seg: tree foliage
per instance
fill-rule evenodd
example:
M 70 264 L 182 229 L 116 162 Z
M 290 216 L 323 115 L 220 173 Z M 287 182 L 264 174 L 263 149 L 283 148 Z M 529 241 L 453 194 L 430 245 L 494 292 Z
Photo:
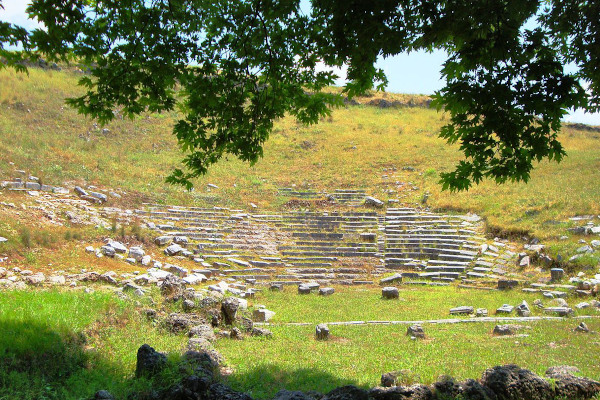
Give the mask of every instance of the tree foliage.
M 600 3 L 592 0 L 497 0 L 475 1 L 453 0 L 314 0 L 305 3 L 298 0 L 33 0 L 27 12 L 46 27 L 32 32 L 0 21 L 0 55 L 7 65 L 20 67 L 19 58 L 26 54 L 38 54 L 52 61 L 80 61 L 89 66 L 91 73 L 79 82 L 87 89 L 85 95 L 67 101 L 79 111 L 105 122 L 112 120 L 117 106 L 127 116 L 178 109 L 182 116 L 173 129 L 185 156 L 183 169 L 175 169 L 168 181 L 191 186 L 191 181 L 227 153 L 253 163 L 262 155 L 262 147 L 273 127 L 273 121 L 287 113 L 310 125 L 342 103 L 343 96 L 353 97 L 375 87 L 384 88 L 387 82 L 385 73 L 374 66 L 377 59 L 408 51 L 442 49 L 449 54 L 441 72 L 447 83 L 434 97 L 433 105 L 450 113 L 450 121 L 439 134 L 450 143 L 458 143 L 466 158 L 451 172 L 442 174 L 442 183 L 445 189 L 462 190 L 484 179 L 527 181 L 534 163 L 545 158 L 558 161 L 566 154 L 556 137 L 563 117 L 569 108 L 600 111 Z M 341 94 L 323 90 L 336 80 L 333 68 L 348 65 L 348 82 Z M 23 54 L 7 51 L 6 45 L 20 45 L 26 50 Z M 564 69 L 570 63 L 574 72 Z

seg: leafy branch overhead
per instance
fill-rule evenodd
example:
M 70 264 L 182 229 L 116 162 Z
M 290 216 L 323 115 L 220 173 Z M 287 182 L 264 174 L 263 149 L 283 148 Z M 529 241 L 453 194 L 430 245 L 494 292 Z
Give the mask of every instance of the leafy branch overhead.
M 444 189 L 463 190 L 484 179 L 527 181 L 534 162 L 546 159 L 560 161 L 565 154 L 556 137 L 563 117 L 569 108 L 600 111 L 600 29 L 600 4 L 595 1 L 559 0 L 499 0 L 484 2 L 467 2 L 455 0 L 388 0 L 384 1 L 288 0 L 129 0 L 126 5 L 119 0 L 33 0 L 27 12 L 46 27 L 32 32 L 0 20 L 0 56 L 4 64 L 22 69 L 21 59 L 32 54 L 41 55 L 51 61 L 80 61 L 90 66 L 91 74 L 79 81 L 87 90 L 83 97 L 68 100 L 79 111 L 105 122 L 112 120 L 114 108 L 119 107 L 131 117 L 146 111 L 158 112 L 178 109 L 182 116 L 173 130 L 185 155 L 184 169 L 176 169 L 167 181 L 192 187 L 191 181 L 227 153 L 253 163 L 262 156 L 262 147 L 273 127 L 273 121 L 289 113 L 303 123 L 312 124 L 341 104 L 344 95 L 351 97 L 387 83 L 384 72 L 375 67 L 375 60 L 407 51 L 442 49 L 449 54 L 442 70 L 447 85 L 434 96 L 434 105 L 450 114 L 450 123 L 439 132 L 449 143 L 458 143 L 466 158 L 452 172 L 441 174 Z M 341 94 L 324 91 L 336 78 L 332 68 L 348 65 L 348 83 Z M 7 50 L 19 45 L 27 51 L 18 53 Z M 575 73 L 565 71 L 566 64 L 573 64 Z

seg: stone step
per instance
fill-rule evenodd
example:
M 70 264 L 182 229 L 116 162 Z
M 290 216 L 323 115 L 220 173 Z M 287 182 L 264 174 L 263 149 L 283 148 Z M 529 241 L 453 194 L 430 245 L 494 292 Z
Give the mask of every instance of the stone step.
M 334 264 L 330 263 L 319 263 L 317 262 L 313 263 L 309 262 L 293 261 L 288 261 L 287 263 L 294 266 L 303 267 L 330 267 Z
M 322 251 L 324 252 L 316 251 L 282 251 L 282 255 L 287 256 L 313 256 L 324 255 L 340 257 L 376 257 L 376 252 L 363 251 L 365 252 L 357 251 L 352 252 L 350 251 L 340 251 L 337 250 L 333 251 Z
M 267 280 L 271 279 L 271 275 L 257 275 L 254 274 L 250 275 L 230 275 L 231 278 L 242 280 L 250 279 L 261 280 Z
M 440 265 L 438 266 L 428 266 L 425 268 L 425 272 L 440 272 L 447 273 L 445 272 L 456 273 L 461 273 L 465 272 L 466 267 L 462 266 L 446 266 Z
M 277 267 L 282 267 L 284 264 L 281 262 L 273 262 L 257 260 L 249 260 L 250 264 L 256 267 L 270 268 Z

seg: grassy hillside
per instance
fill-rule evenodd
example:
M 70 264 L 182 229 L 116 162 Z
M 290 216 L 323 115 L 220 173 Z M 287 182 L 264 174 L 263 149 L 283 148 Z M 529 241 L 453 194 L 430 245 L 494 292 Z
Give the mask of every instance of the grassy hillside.
M 277 196 L 277 188 L 295 186 L 299 189 L 330 190 L 338 188 L 362 188 L 381 199 L 398 198 L 407 204 L 419 206 L 425 192 L 430 193 L 426 204 L 434 209 L 470 211 L 484 215 L 494 233 L 527 233 L 548 240 L 555 239 L 566 232 L 566 225 L 556 223 L 574 215 L 600 213 L 600 184 L 600 133 L 565 128 L 559 137 L 569 156 L 560 164 L 544 162 L 538 165 L 529 183 L 498 185 L 488 181 L 465 193 L 441 192 L 438 173 L 452 169 L 461 156 L 456 146 L 449 146 L 436 135 L 447 118 L 444 114 L 425 108 L 381 108 L 364 105 L 356 105 L 336 110 L 331 117 L 314 126 L 302 126 L 289 117 L 278 121 L 261 160 L 253 167 L 234 159 L 224 160 L 210 170 L 209 174 L 196 182 L 196 189 L 191 193 L 164 183 L 164 178 L 183 159 L 171 131 L 177 114 L 147 115 L 131 120 L 118 119 L 106 127 L 101 127 L 64 105 L 64 98 L 79 94 L 77 73 L 31 69 L 28 76 L 5 70 L 0 73 L 0 175 L 8 178 L 14 169 L 26 169 L 48 183 L 74 182 L 121 189 L 128 193 L 124 203 L 147 201 L 200 205 L 211 204 L 247 208 L 251 201 L 263 209 L 277 209 L 289 199 Z M 407 96 L 377 93 L 377 98 L 406 100 Z M 207 189 L 207 183 L 218 184 L 218 189 Z M 358 99 L 366 104 L 375 98 Z M 422 102 L 422 96 L 413 102 Z

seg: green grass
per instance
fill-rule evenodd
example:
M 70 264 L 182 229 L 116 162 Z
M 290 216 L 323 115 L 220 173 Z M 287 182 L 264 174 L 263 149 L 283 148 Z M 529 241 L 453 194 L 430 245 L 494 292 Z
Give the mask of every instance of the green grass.
M 179 355 L 185 343 L 185 337 L 171 335 L 152 326 L 131 309 L 132 304 L 117 300 L 113 294 L 98 292 L 90 294 L 52 290 L 41 291 L 14 291 L 0 292 L 0 399 L 75 399 L 90 398 L 97 390 L 106 389 L 119 398 L 124 398 L 133 390 L 143 390 L 148 388 L 151 382 L 145 379 L 134 379 L 137 348 L 147 342 L 160 351 L 168 351 Z
M 452 287 L 399 287 L 399 300 L 386 300 L 381 298 L 381 288 L 360 288 L 345 286 L 336 287 L 336 293 L 330 296 L 320 296 L 314 293 L 309 295 L 298 295 L 295 287 L 287 287 L 284 292 L 263 291 L 256 295 L 254 304 L 263 305 L 277 313 L 271 321 L 273 324 L 293 322 L 319 323 L 345 321 L 406 321 L 456 318 L 448 314 L 451 308 L 461 306 L 471 306 L 475 308 L 487 308 L 490 316 L 494 316 L 495 310 L 504 304 L 519 305 L 524 299 L 529 303 L 533 316 L 543 315 L 542 311 L 532 304 L 535 299 L 543 299 L 543 304 L 548 304 L 549 300 L 543 298 L 541 294 L 524 293 L 519 290 L 501 291 L 481 291 Z M 599 315 L 598 312 L 587 310 L 576 310 L 577 315 Z M 573 306 L 581 300 L 571 298 L 567 301 Z
M 484 370 L 492 366 L 513 363 L 542 375 L 548 367 L 556 365 L 573 365 L 579 367 L 583 375 L 597 379 L 600 377 L 600 367 L 592 358 L 600 349 L 600 342 L 597 337 L 573 332 L 575 320 L 555 323 L 545 322 L 527 323 L 532 329 L 522 330 L 529 337 L 495 338 L 491 335 L 494 325 L 490 323 L 451 325 L 423 325 L 427 339 L 415 341 L 406 336 L 406 326 L 330 326 L 332 339 L 326 342 L 314 341 L 314 326 L 272 326 L 274 338 L 268 339 L 251 337 L 243 341 L 219 340 L 218 347 L 234 370 L 228 381 L 235 389 L 246 391 L 254 397 L 260 399 L 271 398 L 280 389 L 327 392 L 340 385 L 353 384 L 367 388 L 378 385 L 382 373 L 406 369 L 412 371 L 420 383 L 432 383 L 439 375 L 448 374 L 459 379 L 479 378 Z M 594 320 L 588 323 L 591 329 L 600 330 L 600 321 Z

